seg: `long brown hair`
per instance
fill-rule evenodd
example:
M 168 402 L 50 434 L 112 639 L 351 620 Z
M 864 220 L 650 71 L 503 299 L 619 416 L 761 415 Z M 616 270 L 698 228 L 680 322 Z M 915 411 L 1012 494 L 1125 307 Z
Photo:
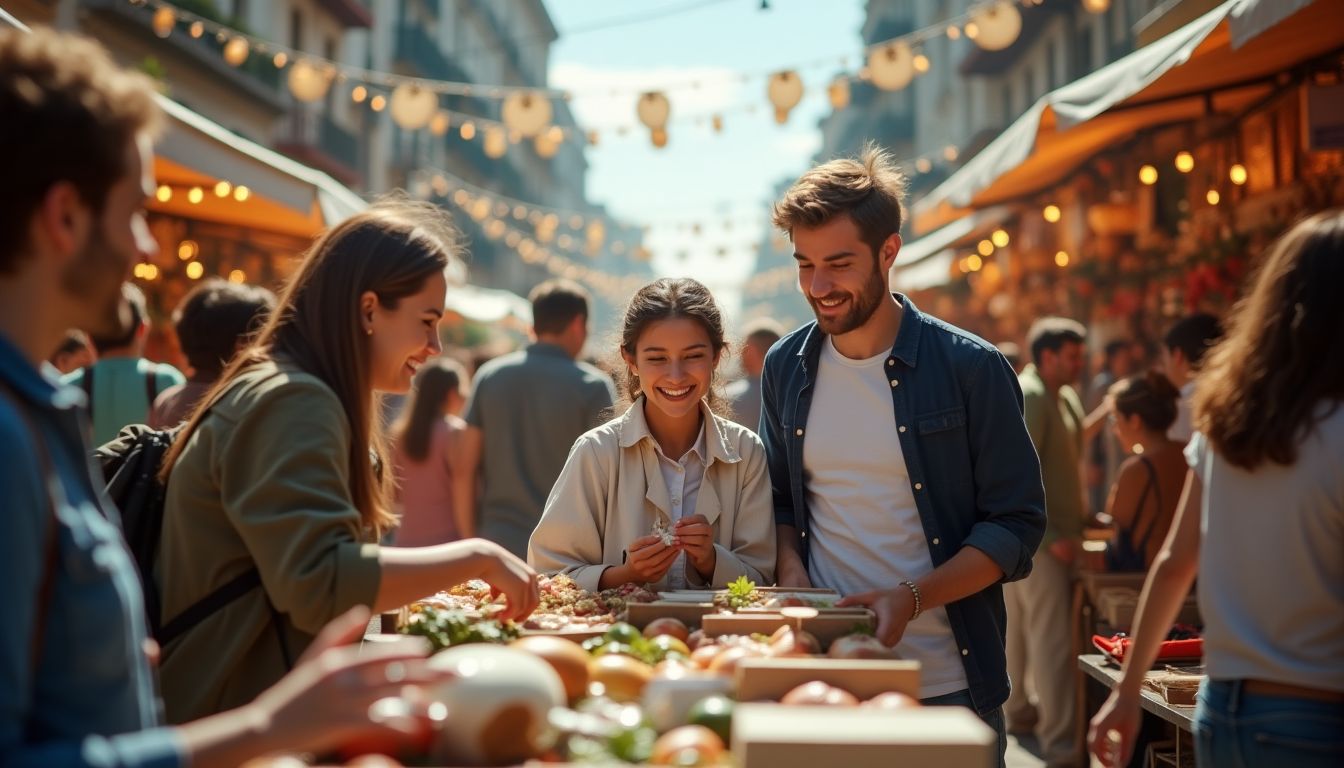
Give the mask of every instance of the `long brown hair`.
M 455 391 L 464 396 L 464 389 L 467 383 L 467 374 L 461 364 L 449 358 L 440 357 L 428 361 L 417 371 L 409 405 L 390 431 L 394 438 L 401 453 L 415 462 L 423 462 L 429 454 L 430 441 L 434 426 L 443 420 L 443 406 L 449 393 Z
M 1289 466 L 1295 462 L 1300 442 L 1319 419 L 1332 412 L 1344 396 L 1344 307 L 1338 292 L 1344 284 L 1344 209 L 1321 212 L 1297 224 L 1272 246 L 1257 273 L 1249 293 L 1232 308 L 1227 337 L 1207 355 L 1194 398 L 1194 423 L 1221 456 L 1234 465 L 1250 471 L 1267 461 Z M 1318 410 L 1323 403 L 1329 404 L 1325 414 Z
M 722 364 L 722 357 L 729 352 L 721 312 L 707 286 L 691 278 L 662 278 L 646 285 L 633 296 L 626 308 L 619 345 L 622 351 L 634 358 L 638 340 L 648 326 L 657 321 L 676 318 L 688 318 L 700 324 L 709 337 L 714 354 Z M 622 393 L 622 401 L 616 404 L 615 409 L 619 410 L 638 399 L 641 393 L 638 378 L 630 374 L 629 367 L 619 356 L 616 366 L 618 391 Z M 712 411 L 726 418 L 732 417 L 731 408 L 722 394 L 716 364 L 714 379 L 707 399 Z
M 351 434 L 349 459 L 350 495 L 368 531 L 378 536 L 396 523 L 390 502 L 390 473 L 374 470 L 386 465 L 386 449 L 369 374 L 370 343 L 361 326 L 359 299 L 367 291 L 375 292 L 381 306 L 394 310 L 400 300 L 419 291 L 433 274 L 443 272 L 456 256 L 457 236 L 447 215 L 437 208 L 397 198 L 382 200 L 324 233 L 307 252 L 255 342 L 235 356 L 210 392 L 203 398 L 165 458 L 160 477 L 164 482 L 209 408 L 224 395 L 241 375 L 282 355 L 304 371 L 322 380 L 335 392 L 344 409 Z

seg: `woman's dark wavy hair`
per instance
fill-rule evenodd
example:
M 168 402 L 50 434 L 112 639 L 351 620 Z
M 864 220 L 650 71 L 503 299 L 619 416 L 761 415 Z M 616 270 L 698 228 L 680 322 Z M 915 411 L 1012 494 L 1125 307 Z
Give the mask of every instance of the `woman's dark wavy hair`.
M 633 358 L 638 340 L 648 326 L 654 322 L 676 318 L 689 318 L 700 324 L 707 332 L 715 356 L 720 364 L 729 348 L 720 311 L 709 289 L 692 278 L 662 278 L 646 285 L 633 296 L 626 308 L 619 344 L 620 349 Z M 632 375 L 623 359 L 618 358 L 616 366 L 618 390 L 623 400 L 614 407 L 618 412 L 636 400 L 641 394 L 638 378 Z M 716 366 L 716 373 L 707 400 L 713 412 L 724 417 L 731 416 L 731 409 L 722 393 Z
M 1344 282 L 1344 208 L 1315 214 L 1294 226 L 1273 245 L 1257 271 L 1250 291 L 1232 308 L 1226 338 L 1207 354 L 1194 396 L 1194 423 L 1221 456 L 1234 465 L 1250 471 L 1269 461 L 1285 466 L 1295 463 L 1301 442 L 1320 419 L 1334 411 L 1344 397 L 1344 303 L 1339 294 Z
M 1164 435 L 1177 418 L 1180 393 L 1173 383 L 1160 371 L 1150 370 L 1144 373 L 1125 378 L 1115 383 L 1108 391 L 1113 400 L 1116 411 L 1126 417 L 1137 414 L 1148 429 Z

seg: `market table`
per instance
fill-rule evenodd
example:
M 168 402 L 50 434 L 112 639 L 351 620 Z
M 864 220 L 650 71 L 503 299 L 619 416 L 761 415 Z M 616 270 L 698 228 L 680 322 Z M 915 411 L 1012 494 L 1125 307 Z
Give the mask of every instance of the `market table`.
M 1147 685 L 1141 687 L 1140 704 L 1146 718 L 1155 718 L 1173 726 L 1177 765 L 1181 764 L 1183 750 L 1188 749 L 1187 740 L 1192 732 L 1195 706 L 1173 705 L 1164 700 L 1162 696 Z M 1102 654 L 1083 654 L 1078 657 L 1078 669 L 1110 691 L 1120 682 L 1122 670 Z M 1161 669 L 1147 672 L 1148 678 L 1162 673 Z

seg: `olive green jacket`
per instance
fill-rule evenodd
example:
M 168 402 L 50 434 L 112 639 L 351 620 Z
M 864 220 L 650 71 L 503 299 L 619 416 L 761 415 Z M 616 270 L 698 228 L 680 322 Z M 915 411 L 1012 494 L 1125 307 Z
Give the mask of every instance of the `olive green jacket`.
M 198 600 L 256 564 L 264 590 L 256 587 L 162 648 L 161 681 L 167 719 L 178 724 L 247 703 L 283 676 L 286 670 L 270 603 L 274 606 L 291 661 L 304 651 L 323 624 L 357 604 L 373 605 L 379 586 L 378 546 L 369 541 L 349 492 L 348 452 L 351 438 L 344 409 L 334 392 L 319 379 L 287 364 L 268 364 L 241 376 L 191 435 L 169 479 L 156 579 L 162 600 L 162 621 L 169 621 Z

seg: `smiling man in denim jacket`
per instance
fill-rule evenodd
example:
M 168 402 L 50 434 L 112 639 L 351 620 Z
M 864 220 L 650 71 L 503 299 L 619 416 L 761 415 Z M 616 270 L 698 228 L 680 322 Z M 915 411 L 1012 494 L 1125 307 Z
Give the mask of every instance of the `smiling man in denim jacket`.
M 966 332 L 921 313 L 906 296 L 890 292 L 888 273 L 899 252 L 904 180 L 887 153 L 870 146 L 861 158 L 832 161 L 805 173 L 774 207 L 774 223 L 793 240 L 801 287 L 817 319 L 780 340 L 768 354 L 764 370 L 761 432 L 770 467 L 779 549 L 777 569 L 780 586 L 827 586 L 845 595 L 842 605 L 867 605 L 877 614 L 879 640 L 922 664 L 921 697 L 926 704 L 958 704 L 975 710 L 998 733 L 1001 761 L 1005 745 L 1002 706 L 1009 692 L 1004 645 L 1005 613 L 1000 584 L 1027 576 L 1046 524 L 1041 468 L 1024 422 L 1022 397 L 1013 369 L 995 347 Z

